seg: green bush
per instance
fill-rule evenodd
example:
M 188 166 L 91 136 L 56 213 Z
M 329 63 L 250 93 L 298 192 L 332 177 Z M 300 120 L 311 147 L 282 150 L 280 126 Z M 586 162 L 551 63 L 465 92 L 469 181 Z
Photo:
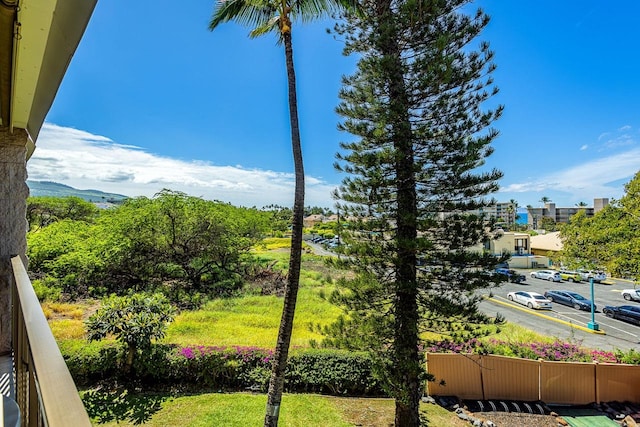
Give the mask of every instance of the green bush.
M 39 301 L 59 301 L 61 297 L 62 293 L 62 289 L 56 286 L 56 281 L 48 278 L 43 279 L 36 279 L 32 281 L 32 284 L 36 295 Z
M 123 377 L 118 368 L 123 365 L 125 355 L 121 347 L 92 344 L 88 346 L 63 345 L 63 353 L 73 377 L 79 385 L 88 385 L 103 380 L 134 380 L 152 389 L 180 388 L 184 389 L 243 390 L 266 391 L 271 372 L 272 351 L 253 347 L 210 347 L 204 346 L 182 347 L 171 345 L 154 345 L 136 359 L 133 371 L 136 377 Z M 285 390 L 292 392 L 309 392 L 339 395 L 382 395 L 379 381 L 372 376 L 372 360 L 366 354 L 329 350 L 304 350 L 291 355 L 285 377 Z
M 620 363 L 636 365 L 640 365 L 640 352 L 633 349 L 629 349 L 628 351 L 618 350 L 615 351 L 616 358 Z
M 122 347 L 114 342 L 94 342 L 88 343 L 83 340 L 68 340 L 60 344 L 61 351 L 69 370 L 73 377 L 76 384 L 81 385 L 93 384 L 99 381 L 115 378 L 121 370 L 120 366 L 123 360 L 124 354 Z
M 321 393 L 336 395 L 360 395 L 381 394 L 380 383 L 372 376 L 372 360 L 364 353 L 355 353 L 343 351 L 311 350 L 293 355 L 290 359 L 285 376 L 285 388 L 294 391 Z

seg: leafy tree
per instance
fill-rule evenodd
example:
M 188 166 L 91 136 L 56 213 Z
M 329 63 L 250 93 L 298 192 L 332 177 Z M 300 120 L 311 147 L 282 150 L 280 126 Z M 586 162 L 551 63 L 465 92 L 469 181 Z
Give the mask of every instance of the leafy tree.
M 105 260 L 99 256 L 93 249 L 96 245 L 95 225 L 89 224 L 83 221 L 76 221 L 68 219 L 64 219 L 52 223 L 44 228 L 29 232 L 27 236 L 28 247 L 27 252 L 30 261 L 29 268 L 36 278 L 43 278 L 47 286 L 62 292 L 68 297 L 73 299 L 87 294 L 95 282 L 95 273 L 101 269 Z
M 92 222 L 98 215 L 99 210 L 95 205 L 80 198 L 71 196 L 62 198 L 58 197 L 31 197 L 27 199 L 27 220 L 31 229 L 33 230 L 47 226 L 57 221 L 67 219 L 77 221 L 81 221 Z
M 127 296 L 112 296 L 104 300 L 101 307 L 86 321 L 89 341 L 104 339 L 108 335 L 112 335 L 120 342 L 125 345 L 127 350 L 124 371 L 130 373 L 137 353 L 142 350 L 149 350 L 153 340 L 163 339 L 169 323 L 173 321 L 174 309 L 165 297 L 161 294 L 147 295 L 138 293 Z
M 329 216 L 333 214 L 332 210 L 328 208 L 318 207 L 319 206 L 314 206 L 312 207 L 307 207 L 306 206 L 304 215 L 307 216 L 317 214 L 327 216 Z
M 539 227 L 543 229 L 548 232 L 553 232 L 557 230 L 557 226 L 556 222 L 553 218 L 549 217 L 542 217 L 541 221 L 540 219 Z
M 284 207 L 277 205 L 269 205 L 262 208 L 262 210 L 271 213 L 271 218 L 270 225 L 273 232 L 278 233 L 284 233 L 291 227 L 293 214 L 291 208 Z
M 192 305 L 198 303 L 191 300 L 201 294 L 212 295 L 226 295 L 240 287 L 247 264 L 251 262 L 250 248 L 262 238 L 269 227 L 269 214 L 254 209 L 238 208 L 225 203 L 208 201 L 166 189 L 151 199 L 143 197 L 127 200 L 122 206 L 105 211 L 91 224 L 81 221 L 62 220 L 43 228 L 30 232 L 28 254 L 32 261 L 30 267 L 31 271 L 73 298 L 85 295 L 100 296 L 111 293 L 123 294 L 130 291 L 165 290 L 174 302 L 185 298 L 185 304 Z
M 359 273 L 355 279 L 343 282 L 343 291 L 332 298 L 348 308 L 349 317 L 334 325 L 335 344 L 365 348 L 380 359 L 381 372 L 396 403 L 395 425 L 416 427 L 420 424 L 418 408 L 424 376 L 420 335 L 425 329 L 459 336 L 476 333 L 474 327 L 487 321 L 477 310 L 478 298 L 473 291 L 496 281 L 489 271 L 499 260 L 490 255 L 468 249 L 488 238 L 486 219 L 471 213 L 496 202 L 484 198 L 496 190 L 501 173 L 497 170 L 477 171 L 492 150 L 490 145 L 498 132 L 488 127 L 501 115 L 502 107 L 484 112 L 480 105 L 496 92 L 490 75 L 494 68 L 488 44 L 480 43 L 476 51 L 472 42 L 489 21 L 480 10 L 472 17 L 462 14 L 467 1 L 410 1 L 370 0 L 363 3 L 363 17 L 353 17 L 339 30 L 347 39 L 346 52 L 360 55 L 356 73 L 345 78 L 338 112 L 345 118 L 340 128 L 356 136 L 355 141 L 342 143 L 337 168 L 347 174 L 335 196 L 343 201 L 338 208 L 350 221 L 350 228 L 344 232 L 346 260 Z
M 560 235 L 563 242 L 562 260 L 569 265 L 589 268 L 604 267 L 612 274 L 625 277 L 634 277 L 637 281 L 640 277 L 640 172 L 638 172 L 629 183 L 625 184 L 625 195 L 618 201 L 613 201 L 607 206 L 592 217 L 587 217 L 583 209 L 571 217 L 568 223 L 562 226 Z
M 221 23 L 235 21 L 253 28 L 250 37 L 256 37 L 272 32 L 277 34 L 278 42 L 284 45 L 285 58 L 288 83 L 288 94 L 292 149 L 295 173 L 295 184 L 290 259 L 282 318 L 277 341 L 272 374 L 269 386 L 265 426 L 277 426 L 278 417 L 284 381 L 284 375 L 293 325 L 299 281 L 302 247 L 304 206 L 304 170 L 297 107 L 296 80 L 293 60 L 292 31 L 292 21 L 297 20 L 308 21 L 322 17 L 345 8 L 354 8 L 357 3 L 353 0 L 322 0 L 318 1 L 302 0 L 269 0 L 265 1 L 251 0 L 220 0 L 214 12 L 209 27 L 212 31 Z
M 268 215 L 255 209 L 238 208 L 225 203 L 209 201 L 164 189 L 152 199 L 142 198 L 130 199 L 121 207 L 103 215 L 100 222 L 103 238 L 101 247 L 96 249 L 111 260 L 105 281 L 113 279 L 111 290 L 122 288 L 140 290 L 154 284 L 159 285 L 166 282 L 174 283 L 173 292 L 199 292 L 224 294 L 240 285 L 242 266 L 252 246 L 263 237 L 268 227 Z

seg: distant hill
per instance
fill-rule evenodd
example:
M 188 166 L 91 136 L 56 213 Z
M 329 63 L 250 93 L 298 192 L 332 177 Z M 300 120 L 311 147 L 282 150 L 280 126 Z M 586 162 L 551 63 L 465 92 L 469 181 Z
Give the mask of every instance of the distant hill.
M 97 190 L 81 190 L 59 183 L 48 181 L 34 181 L 28 180 L 27 184 L 30 190 L 30 195 L 36 197 L 40 196 L 61 197 L 66 197 L 73 196 L 78 197 L 90 202 L 98 203 L 105 202 L 113 203 L 117 204 L 122 202 L 129 197 L 120 194 L 108 193 Z

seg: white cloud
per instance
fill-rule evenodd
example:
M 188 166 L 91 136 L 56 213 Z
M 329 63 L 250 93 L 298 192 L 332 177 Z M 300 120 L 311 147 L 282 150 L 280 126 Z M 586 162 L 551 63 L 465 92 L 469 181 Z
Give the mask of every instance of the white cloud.
M 539 198 L 540 192 L 558 192 L 565 193 L 577 200 L 589 200 L 597 197 L 620 198 L 624 192 L 622 183 L 629 181 L 640 169 L 640 148 L 635 148 L 621 153 L 601 158 L 546 175 L 533 180 L 505 185 L 499 192 L 504 193 L 536 193 L 531 198 Z M 558 201 L 561 205 L 563 201 Z
M 207 199 L 229 202 L 236 205 L 261 207 L 272 203 L 288 206 L 293 204 L 294 175 L 290 173 L 256 169 L 246 169 L 241 166 L 221 166 L 198 160 L 184 161 L 149 153 L 139 147 L 118 144 L 106 137 L 75 129 L 45 123 L 39 136 L 36 149 L 28 164 L 29 179 L 55 181 L 82 189 L 95 189 L 132 196 L 151 196 L 164 188 L 180 191 Z M 336 186 L 313 177 L 306 177 L 306 189 L 305 204 L 331 207 L 333 202 L 329 193 Z
M 589 146 L 586 144 L 585 144 L 580 147 L 580 151 L 584 151 L 588 149 Z
M 625 125 L 617 129 L 617 132 L 614 133 L 610 132 L 605 132 L 599 135 L 598 141 L 602 143 L 602 148 L 601 146 L 600 151 L 606 151 L 617 148 L 622 147 L 627 147 L 638 144 L 636 140 L 629 132 L 633 129 L 631 125 Z
M 634 138 L 627 134 L 623 134 L 618 136 L 614 138 L 608 139 L 604 144 L 604 150 L 608 150 L 620 147 L 625 147 L 637 144 Z

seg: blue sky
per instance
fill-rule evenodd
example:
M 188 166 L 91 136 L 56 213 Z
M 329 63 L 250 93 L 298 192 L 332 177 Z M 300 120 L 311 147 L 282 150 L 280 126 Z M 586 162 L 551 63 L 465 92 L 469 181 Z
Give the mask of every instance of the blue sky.
M 80 188 L 90 188 L 130 195 L 152 195 L 164 187 L 245 206 L 292 205 L 293 179 L 283 51 L 272 35 L 249 40 L 247 28 L 225 23 L 212 33 L 206 28 L 214 5 L 213 1 L 191 0 L 185 2 L 101 0 L 98 5 L 50 111 L 28 166 L 31 180 L 53 180 Z M 640 2 L 633 0 L 618 1 L 613 8 L 602 1 L 485 1 L 475 2 L 493 17 L 481 38 L 489 41 L 496 55 L 495 81 L 501 91 L 493 100 L 506 106 L 504 115 L 494 126 L 501 132 L 487 165 L 504 171 L 498 201 L 517 200 L 521 206 L 539 206 L 542 195 L 550 198 L 559 206 L 571 206 L 582 201 L 592 205 L 594 197 L 621 198 L 624 185 L 640 168 L 640 61 L 637 30 Z M 307 205 L 333 206 L 330 193 L 343 177 L 332 169 L 339 142 L 351 137 L 336 130 L 339 118 L 335 113 L 341 76 L 355 70 L 355 59 L 342 56 L 342 43 L 324 31 L 333 24 L 329 20 L 305 25 L 294 25 L 294 57 L 297 73 L 300 122 L 307 180 Z

